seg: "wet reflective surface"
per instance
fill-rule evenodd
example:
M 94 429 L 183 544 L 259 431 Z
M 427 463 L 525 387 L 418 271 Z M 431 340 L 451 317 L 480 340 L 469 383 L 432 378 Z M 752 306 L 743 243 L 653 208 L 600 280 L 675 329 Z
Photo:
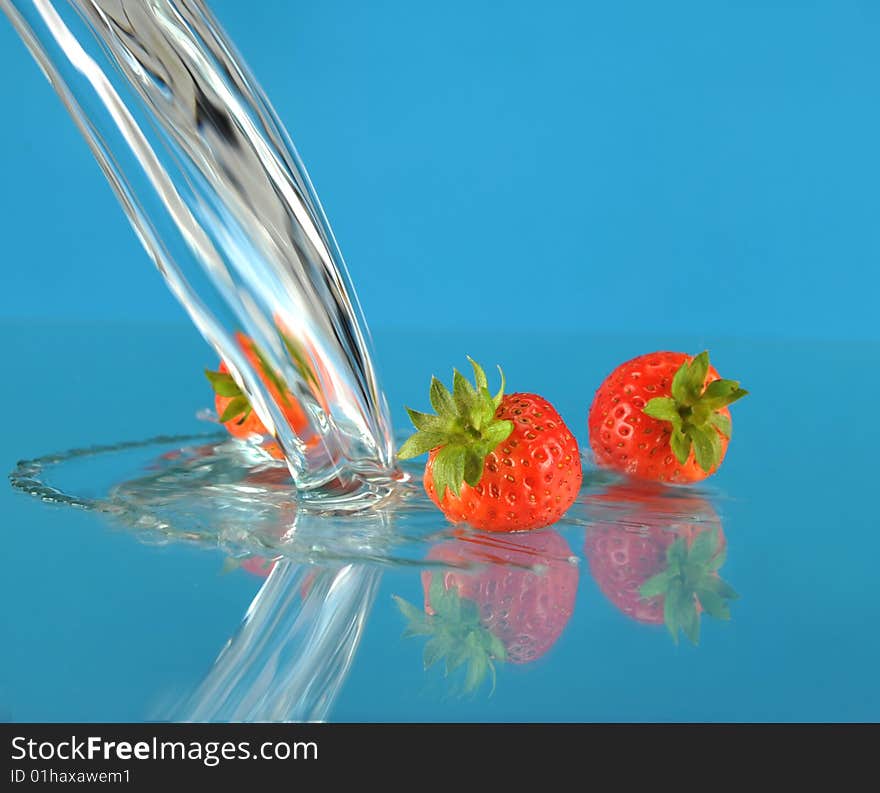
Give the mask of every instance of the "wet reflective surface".
M 79 506 L 48 504 L 6 486 L 0 491 L 4 555 L 0 718 L 10 720 L 274 719 L 385 720 L 876 720 L 880 714 L 877 560 L 880 543 L 873 506 L 872 447 L 860 399 L 831 401 L 830 383 L 859 382 L 860 392 L 874 393 L 880 376 L 863 362 L 880 359 L 878 345 L 685 338 L 505 337 L 375 332 L 378 363 L 398 431 L 405 427 L 404 404 L 421 407 L 430 374 L 446 377 L 465 355 L 504 365 L 510 389 L 539 391 L 556 405 L 586 450 L 586 412 L 594 390 L 614 364 L 652 348 L 709 349 L 721 373 L 741 379 L 752 395 L 735 407 L 732 449 L 720 473 L 698 488 L 651 491 L 587 468 L 582 496 L 565 520 L 545 532 L 501 537 L 457 531 L 422 503 L 417 483 L 403 483 L 399 502 L 362 517 L 315 515 L 299 508 L 280 468 L 222 440 L 195 414 L 212 402 L 201 370 L 217 361 L 187 325 L 6 325 L 12 357 L 6 383 L 16 399 L 6 418 L 0 463 L 11 472 L 18 461 L 70 449 L 171 435 L 190 436 L 18 469 L 76 498 Z M 671 569 L 678 584 L 705 592 L 699 609 L 679 609 L 674 635 L 663 625 L 668 594 L 640 598 L 640 587 Z M 60 338 L 72 355 L 55 357 Z

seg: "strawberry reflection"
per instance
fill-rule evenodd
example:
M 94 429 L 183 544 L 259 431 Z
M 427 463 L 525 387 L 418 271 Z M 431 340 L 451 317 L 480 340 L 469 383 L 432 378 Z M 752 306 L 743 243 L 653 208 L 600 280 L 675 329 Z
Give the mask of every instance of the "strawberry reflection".
M 284 561 L 283 557 L 267 557 L 255 555 L 243 558 L 228 558 L 224 564 L 224 572 L 230 572 L 236 570 L 241 570 L 253 576 L 264 579 L 269 577 L 276 565 Z M 322 568 L 317 567 L 305 575 L 300 586 L 299 593 L 303 600 L 307 598 Z
M 618 610 L 637 622 L 648 624 L 665 624 L 676 643 L 681 632 L 694 644 L 699 642 L 701 614 L 705 613 L 714 618 L 726 620 L 730 618 L 729 602 L 738 595 L 718 574 L 726 559 L 727 544 L 720 518 L 709 502 L 693 492 L 645 484 L 626 483 L 611 486 L 602 493 L 587 498 L 594 521 L 586 531 L 585 553 L 591 573 L 599 588 Z
M 254 555 L 249 557 L 239 558 L 230 557 L 224 560 L 222 572 L 226 574 L 238 570 L 246 572 L 253 576 L 260 578 L 267 578 L 271 573 L 275 566 L 277 560 L 274 558 Z
M 556 531 L 544 531 L 500 537 L 476 534 L 463 534 L 434 546 L 426 557 L 436 565 L 422 572 L 423 604 L 419 607 L 395 595 L 395 600 L 407 622 L 405 636 L 425 636 L 424 663 L 426 669 L 441 663 L 448 678 L 461 672 L 463 680 L 452 685 L 462 694 L 474 693 L 489 679 L 494 690 L 497 663 L 527 664 L 544 656 L 558 640 L 573 614 L 579 572 L 568 544 Z

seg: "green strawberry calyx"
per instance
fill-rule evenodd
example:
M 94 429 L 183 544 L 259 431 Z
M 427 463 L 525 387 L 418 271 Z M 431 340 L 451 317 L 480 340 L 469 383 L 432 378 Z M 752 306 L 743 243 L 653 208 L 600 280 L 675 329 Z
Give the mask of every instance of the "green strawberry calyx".
M 493 397 L 490 393 L 485 372 L 476 362 L 468 358 L 474 371 L 475 387 L 455 369 L 452 394 L 436 377 L 431 378 L 430 401 L 437 415 L 423 413 L 406 408 L 416 431 L 398 450 L 398 457 L 402 459 L 412 458 L 435 449 L 439 449 L 434 459 L 432 472 L 438 498 L 443 499 L 447 488 L 458 497 L 463 483 L 476 487 L 482 477 L 485 458 L 510 436 L 514 424 L 508 420 L 496 419 L 495 414 L 503 398 L 505 383 L 504 374 L 500 367 L 501 387 Z
M 418 636 L 429 637 L 424 649 L 424 669 L 429 669 L 442 660 L 445 665 L 445 673 L 447 677 L 461 667 L 466 668 L 461 694 L 471 694 L 478 690 L 489 675 L 493 684 L 490 691 L 494 692 L 496 677 L 495 663 L 506 661 L 506 650 L 502 641 L 480 622 L 480 609 L 474 601 L 460 596 L 457 588 L 446 589 L 442 574 L 433 574 L 429 590 L 429 600 L 432 613 L 427 613 L 418 607 L 395 595 L 394 600 L 408 623 L 403 637 Z
M 205 374 L 216 394 L 230 399 L 219 419 L 222 424 L 234 420 L 240 425 L 244 423 L 252 412 L 252 407 L 247 397 L 241 390 L 231 375 L 225 372 L 205 370 Z
M 640 590 L 641 597 L 647 599 L 660 596 L 664 598 L 664 621 L 676 644 L 680 629 L 693 644 L 698 644 L 700 631 L 700 617 L 697 604 L 709 615 L 718 619 L 730 620 L 728 601 L 738 598 L 736 591 L 717 574 L 726 559 L 726 547 L 719 549 L 719 529 L 700 533 L 689 546 L 685 537 L 678 538 L 667 550 L 667 568 L 642 583 Z
M 719 465 L 722 454 L 721 436 L 729 440 L 731 433 L 731 423 L 729 417 L 721 413 L 722 409 L 748 394 L 737 381 L 722 379 L 716 380 L 704 386 L 709 367 L 709 354 L 705 351 L 688 362 L 683 363 L 674 376 L 671 387 L 671 397 L 659 397 L 649 400 L 643 410 L 646 415 L 672 424 L 670 446 L 678 462 L 683 465 L 688 460 L 692 446 L 698 466 L 708 473 Z
M 239 426 L 246 421 L 253 409 L 248 398 L 228 372 L 205 370 L 205 374 L 214 391 L 218 395 L 231 398 L 219 419 L 222 424 L 234 420 Z M 248 345 L 256 357 L 261 371 L 266 381 L 272 385 L 285 405 L 290 405 L 290 397 L 286 384 L 257 345 L 249 340 Z M 283 336 L 286 348 L 294 359 L 298 369 L 300 366 L 300 356 L 296 356 L 296 349 L 292 344 L 291 340 Z

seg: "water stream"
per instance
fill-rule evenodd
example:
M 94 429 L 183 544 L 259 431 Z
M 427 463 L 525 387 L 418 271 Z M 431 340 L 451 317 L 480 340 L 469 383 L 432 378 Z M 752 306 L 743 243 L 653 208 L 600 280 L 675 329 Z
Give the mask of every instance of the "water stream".
M 330 510 L 367 508 L 390 493 L 395 477 L 394 449 L 387 408 L 373 366 L 365 323 L 338 247 L 306 171 L 261 90 L 205 5 L 197 0 L 0 0 L 4 10 L 83 134 L 147 252 L 203 337 L 214 347 L 286 459 L 300 499 L 318 501 Z M 272 388 L 236 337 L 243 332 L 259 352 L 261 366 L 283 387 Z M 283 402 L 288 394 L 303 409 L 293 421 Z

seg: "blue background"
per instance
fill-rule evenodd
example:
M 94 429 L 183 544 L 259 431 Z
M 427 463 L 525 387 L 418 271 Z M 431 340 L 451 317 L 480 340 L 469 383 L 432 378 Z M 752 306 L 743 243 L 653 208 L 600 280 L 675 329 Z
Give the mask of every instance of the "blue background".
M 420 326 L 496 330 L 503 316 L 520 327 L 620 332 L 687 332 L 765 337 L 880 338 L 874 315 L 880 233 L 877 215 L 880 178 L 880 7 L 871 2 L 546 2 L 540 3 L 285 2 L 214 0 L 214 9 L 260 80 L 303 155 L 345 253 L 370 323 L 374 328 Z M 0 25 L 0 98 L 6 109 L 0 131 L 3 174 L 0 208 L 4 253 L 0 316 L 20 318 L 187 320 L 138 245 L 84 143 L 6 21 Z

